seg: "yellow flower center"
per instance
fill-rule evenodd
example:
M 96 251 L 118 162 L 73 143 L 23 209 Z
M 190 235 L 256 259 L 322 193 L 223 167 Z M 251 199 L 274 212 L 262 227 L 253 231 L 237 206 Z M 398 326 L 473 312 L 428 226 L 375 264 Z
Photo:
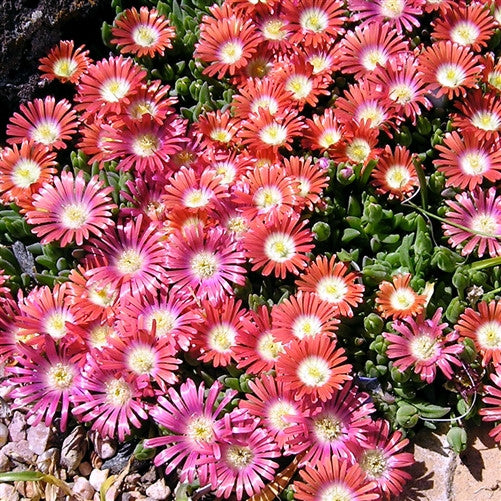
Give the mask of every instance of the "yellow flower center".
M 89 300 L 93 303 L 101 307 L 108 307 L 112 305 L 116 299 L 117 293 L 109 284 L 104 287 L 93 286 L 89 290 Z
M 89 333 L 89 341 L 92 347 L 96 348 L 100 348 L 104 347 L 107 343 L 108 339 L 114 334 L 113 328 L 111 326 L 103 325 L 99 325 L 91 330 Z
M 318 283 L 316 287 L 316 292 L 321 299 L 330 303 L 338 303 L 342 301 L 346 298 L 348 292 L 348 288 L 345 281 L 341 278 L 333 276 L 328 276 L 321 279 Z
M 43 121 L 40 121 L 39 124 L 34 127 L 31 132 L 31 138 L 36 142 L 41 143 L 45 145 L 50 145 L 54 143 L 59 137 L 60 133 L 60 128 L 56 123 L 51 120 L 47 120 Z
M 132 396 L 132 392 L 129 386 L 123 378 L 118 379 L 113 379 L 105 383 L 106 403 L 115 407 L 120 407 L 126 404 L 131 400 Z
M 395 310 L 399 311 L 406 310 L 410 308 L 414 305 L 416 296 L 415 292 L 411 289 L 406 287 L 397 289 L 391 294 L 390 301 L 391 307 Z
M 450 33 L 451 40 L 454 42 L 465 46 L 473 44 L 477 39 L 480 33 L 480 31 L 477 26 L 473 23 L 469 21 L 461 21 L 456 24 L 453 28 Z
M 266 21 L 262 26 L 261 30 L 265 39 L 270 40 L 283 40 L 287 36 L 287 32 L 283 28 L 285 27 L 285 23 L 281 19 L 273 18 Z
M 362 163 L 366 161 L 371 152 L 371 148 L 367 141 L 361 138 L 356 138 L 347 146 L 346 150 L 346 154 L 349 160 L 356 163 Z
M 60 363 L 51 366 L 47 373 L 47 379 L 48 385 L 51 389 L 60 390 L 64 390 L 70 388 L 74 380 L 75 372 L 71 365 Z
M 331 375 L 331 371 L 326 360 L 317 356 L 310 356 L 301 361 L 297 370 L 297 374 L 300 380 L 308 387 L 320 387 L 327 383 Z
M 161 337 L 165 336 L 170 333 L 176 324 L 177 317 L 169 310 L 160 309 L 156 309 L 149 314 L 145 319 L 145 325 L 148 330 L 152 330 L 153 323 L 155 320 L 156 324 L 156 336 Z
M 487 131 L 495 131 L 500 127 L 501 121 L 500 117 L 497 115 L 488 111 L 481 111 L 474 112 L 471 122 L 474 126 L 480 129 Z
M 333 128 L 329 128 L 322 133 L 319 138 L 318 143 L 321 147 L 326 149 L 335 144 L 342 138 L 341 133 L 337 129 Z
M 232 138 L 232 134 L 227 130 L 222 128 L 214 128 L 210 133 L 210 138 L 215 141 L 221 142 L 222 143 L 226 143 L 230 142 Z
M 214 423 L 212 419 L 202 415 L 191 417 L 186 428 L 185 434 L 192 440 L 198 442 L 203 442 L 207 443 L 213 441 L 215 436 L 213 427 Z
M 138 136 L 134 139 L 132 144 L 132 148 L 135 154 L 142 157 L 148 157 L 153 156 L 158 149 L 161 143 L 157 136 L 150 133 L 146 133 Z
M 497 71 L 491 71 L 488 76 L 488 80 L 489 84 L 496 88 L 496 89 L 501 90 L 501 72 Z
M 132 33 L 132 38 L 136 44 L 142 47 L 150 47 L 156 44 L 159 37 L 158 31 L 151 26 L 146 24 L 142 24 L 137 26 Z
M 436 75 L 437 81 L 444 87 L 455 88 L 461 85 L 465 79 L 466 75 L 462 67 L 458 65 L 450 63 L 446 63 L 439 66 Z
M 498 231 L 499 224 L 497 218 L 489 214 L 483 214 L 481 213 L 475 216 L 474 216 L 471 222 L 471 229 L 474 231 L 482 234 L 489 237 L 495 237 L 499 236 Z
M 267 257 L 271 260 L 280 263 L 290 260 L 295 254 L 296 247 L 293 238 L 286 234 L 277 232 L 270 235 L 266 238 L 264 245 L 264 250 Z
M 319 501 L 354 501 L 354 498 L 351 493 L 344 485 L 338 484 L 332 484 L 322 491 L 320 495 Z
M 314 337 L 322 332 L 322 324 L 319 319 L 319 318 L 313 315 L 301 315 L 293 322 L 292 329 L 293 333 L 297 338 L 301 339 L 305 337 Z
M 430 336 L 425 334 L 417 337 L 411 341 L 410 346 L 410 350 L 413 356 L 418 360 L 423 361 L 427 361 L 435 357 L 437 353 L 438 348 L 436 339 Z
M 34 161 L 29 159 L 20 159 L 14 166 L 12 171 L 11 178 L 14 185 L 19 188 L 26 189 L 38 181 L 40 177 L 41 171 L 40 165 Z
M 492 349 L 497 350 L 501 349 L 501 323 L 494 320 L 483 323 L 476 331 L 476 337 L 481 348 L 483 349 L 492 350 Z
M 268 211 L 273 208 L 281 204 L 282 200 L 282 195 L 279 189 L 273 186 L 265 186 L 258 189 L 255 194 L 253 198 L 254 204 L 261 210 Z
M 210 278 L 216 274 L 218 270 L 218 261 L 216 257 L 213 253 L 206 251 L 201 251 L 195 255 L 192 259 L 190 264 L 190 268 L 193 274 L 198 278 L 202 280 Z
M 274 122 L 265 126 L 260 132 L 259 136 L 262 142 L 268 145 L 275 146 L 279 146 L 283 145 L 286 141 L 287 137 L 287 128 L 277 123 Z
M 151 347 L 141 346 L 133 348 L 128 355 L 128 365 L 132 371 L 139 375 L 146 374 L 150 374 L 155 367 L 156 357 L 154 352 Z
M 385 180 L 387 184 L 391 189 L 398 190 L 407 185 L 411 179 L 410 173 L 407 167 L 399 165 L 394 165 L 389 168 L 385 174 Z
M 359 464 L 363 471 L 367 474 L 370 479 L 376 479 L 381 478 L 388 468 L 388 464 L 383 452 L 377 449 L 369 449 L 363 451 L 360 459 Z
M 236 336 L 237 334 L 235 330 L 231 325 L 224 324 L 220 324 L 215 326 L 209 331 L 208 336 L 208 344 L 210 348 L 218 352 L 222 353 L 230 351 L 235 344 Z
M 71 316 L 64 312 L 55 311 L 50 314 L 45 321 L 44 330 L 47 333 L 54 339 L 61 339 L 66 335 L 67 331 L 66 326 L 66 322 L 70 322 L 73 320 Z
M 134 249 L 128 249 L 123 251 L 120 256 L 117 260 L 116 265 L 117 269 L 123 274 L 133 274 L 142 269 L 143 263 L 143 259 L 140 253 Z
M 65 228 L 72 229 L 78 229 L 82 227 L 87 221 L 89 216 L 89 212 L 87 206 L 82 203 L 73 203 L 75 204 L 70 204 L 64 207 L 60 215 L 60 219 L 61 223 Z
M 414 96 L 414 92 L 413 88 L 409 85 L 404 83 L 399 83 L 401 84 L 396 84 L 391 87 L 389 92 L 389 96 L 392 100 L 401 105 L 407 104 L 413 100 Z
M 478 151 L 476 152 L 470 152 L 465 154 L 460 157 L 459 162 L 461 170 L 466 174 L 471 175 L 480 175 L 489 170 L 490 165 L 487 156 L 482 152 Z
M 328 15 L 322 9 L 315 7 L 311 7 L 301 12 L 299 20 L 301 28 L 306 32 L 310 32 L 319 33 L 324 31 L 327 29 L 329 21 Z
M 283 430 L 288 427 L 291 426 L 291 422 L 287 418 L 288 416 L 292 416 L 296 415 L 296 410 L 294 406 L 288 402 L 279 400 L 269 406 L 267 410 L 267 418 L 271 425 L 275 430 Z
M 265 95 L 259 97 L 252 102 L 251 109 L 252 113 L 258 113 L 259 109 L 262 108 L 269 111 L 271 115 L 277 114 L 278 108 L 278 104 L 276 100 L 270 96 L 263 96 Z
M 394 18 L 398 17 L 403 13 L 405 6 L 405 0 L 384 0 L 381 4 L 381 14 L 388 18 Z
M 246 219 L 240 216 L 236 216 L 229 218 L 226 225 L 228 230 L 238 236 L 241 235 L 248 230 L 248 223 Z
M 198 208 L 207 206 L 211 199 L 210 195 L 205 191 L 201 189 L 193 189 L 185 194 L 183 202 L 186 207 L 193 208 Z
M 100 89 L 100 93 L 103 100 L 112 103 L 118 102 L 119 101 L 126 96 L 130 89 L 130 85 L 126 79 L 114 78 L 110 78 L 104 82 Z
M 280 354 L 284 352 L 283 346 L 281 342 L 276 341 L 272 334 L 267 332 L 260 336 L 256 346 L 256 350 L 260 356 L 262 358 L 266 361 L 276 361 Z
M 69 78 L 77 71 L 78 65 L 76 61 L 72 59 L 68 58 L 61 58 L 54 62 L 52 69 L 54 74 L 59 77 L 65 78 Z
M 232 467 L 237 470 L 241 470 L 251 464 L 254 456 L 250 448 L 246 446 L 231 445 L 226 451 L 225 458 L 228 464 Z
M 384 50 L 378 47 L 373 48 L 368 50 L 362 55 L 361 60 L 362 64 L 366 70 L 371 71 L 375 69 L 379 63 L 382 67 L 387 63 L 388 58 Z
M 240 60 L 243 54 L 243 50 L 242 43 L 238 41 L 228 41 L 223 44 L 220 49 L 219 56 L 221 61 L 225 64 L 230 65 L 234 64 Z
M 285 86 L 286 90 L 292 92 L 294 99 L 298 100 L 305 99 L 311 92 L 313 88 L 312 82 L 309 78 L 304 75 L 295 75 L 288 79 Z
M 367 104 L 360 109 L 357 115 L 357 121 L 367 120 L 371 120 L 370 127 L 376 127 L 380 125 L 384 121 L 385 117 L 384 113 L 377 105 L 373 104 Z
M 314 424 L 313 426 L 315 434 L 322 442 L 333 442 L 341 435 L 342 431 L 342 424 L 340 420 L 336 417 L 331 415 L 325 415 L 314 420 Z

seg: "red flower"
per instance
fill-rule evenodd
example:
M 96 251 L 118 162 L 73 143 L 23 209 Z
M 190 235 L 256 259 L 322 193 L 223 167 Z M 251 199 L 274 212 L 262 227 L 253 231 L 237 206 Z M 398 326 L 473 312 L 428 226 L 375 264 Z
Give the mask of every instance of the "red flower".
M 73 40 L 68 41 L 60 41 L 59 44 L 52 48 L 46 57 L 40 58 L 40 65 L 38 69 L 42 72 L 41 78 L 49 80 L 57 79 L 64 83 L 66 82 L 77 83 L 84 72 L 86 72 L 91 61 L 88 56 L 89 50 L 84 50 L 85 46 L 83 45 L 75 49 Z
M 392 282 L 384 281 L 380 283 L 376 299 L 377 308 L 381 313 L 384 318 L 391 317 L 395 319 L 418 315 L 423 309 L 427 298 L 423 295 L 418 295 L 409 284 L 412 277 L 410 274 L 399 274 L 393 277 Z

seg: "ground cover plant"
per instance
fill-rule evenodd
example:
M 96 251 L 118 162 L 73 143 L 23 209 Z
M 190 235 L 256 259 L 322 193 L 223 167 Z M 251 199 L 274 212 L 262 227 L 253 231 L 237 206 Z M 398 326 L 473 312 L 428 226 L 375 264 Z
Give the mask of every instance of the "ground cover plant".
M 457 453 L 467 448 L 466 421 L 501 421 L 501 199 L 497 190 L 501 174 L 501 7 L 500 2 L 400 0 L 267 0 L 114 2 L 117 18 L 103 24 L 102 35 L 111 56 L 95 61 L 85 47 L 64 39 L 40 61 L 40 78 L 51 81 L 52 94 L 22 104 L 6 126 L 7 144 L 0 149 L 0 355 L 5 368 L 6 399 L 12 408 L 26 410 L 29 424 L 45 423 L 65 435 L 79 422 L 100 436 L 134 444 L 134 455 L 160 467 L 180 499 L 274 499 L 364 501 L 395 498 L 404 489 L 414 457 L 405 449 L 417 429 L 449 422 L 448 440 Z M 491 435 L 501 441 L 501 425 L 493 424 Z

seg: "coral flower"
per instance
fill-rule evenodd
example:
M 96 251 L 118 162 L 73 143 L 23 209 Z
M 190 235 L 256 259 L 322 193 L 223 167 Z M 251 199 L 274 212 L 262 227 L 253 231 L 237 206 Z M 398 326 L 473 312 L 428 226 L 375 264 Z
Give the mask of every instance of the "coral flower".
M 484 385 L 484 396 L 482 400 L 485 406 L 479 410 L 479 414 L 482 416 L 482 420 L 485 422 L 499 421 L 501 413 L 501 373 L 499 367 L 497 367 L 496 372 L 490 374 L 490 378 L 494 385 Z M 498 424 L 488 433 L 496 442 L 501 443 L 501 424 Z
M 303 501 L 337 500 L 342 501 L 375 501 L 380 499 L 379 493 L 375 492 L 376 482 L 367 482 L 363 472 L 358 464 L 353 464 L 347 459 L 341 459 L 333 455 L 315 466 L 307 465 L 304 470 L 300 470 L 301 481 L 297 480 L 293 484 L 296 500 Z
M 82 245 L 83 241 L 88 239 L 91 234 L 100 237 L 105 229 L 114 222 L 111 219 L 111 210 L 117 208 L 109 195 L 113 190 L 112 186 L 107 188 L 95 175 L 89 182 L 85 181 L 83 171 L 79 171 L 75 178 L 72 172 L 64 172 L 58 177 L 54 177 L 51 184 L 46 184 L 33 197 L 33 210 L 28 211 L 26 215 L 28 223 L 34 226 L 33 231 L 38 237 L 42 237 L 41 243 L 46 244 L 53 241 L 59 241 L 62 247 L 74 242 L 78 245 Z
M 376 147 L 378 142 L 379 129 L 372 126 L 370 122 L 363 121 L 359 124 L 355 122 L 346 114 L 345 119 L 350 121 L 345 126 L 343 130 L 344 134 L 342 140 L 335 143 L 329 151 L 331 157 L 338 162 L 345 162 L 353 165 L 362 164 L 364 167 L 372 159 L 377 157 L 380 149 Z M 373 115 L 377 120 L 377 117 L 382 118 L 390 108 L 385 106 L 382 100 L 376 103 L 373 109 L 371 105 L 373 100 L 369 99 L 367 104 L 369 104 L 365 111 Z M 382 108 L 378 108 L 381 104 Z M 381 110 L 382 114 L 378 114 Z
M 32 199 L 32 195 L 45 183 L 50 181 L 52 177 L 57 171 L 55 167 L 56 163 L 56 152 L 50 152 L 48 148 L 42 144 L 25 141 L 24 140 L 19 148 L 17 144 L 10 148 L 5 148 L 0 158 L 0 196 L 6 203 L 15 202 L 23 208 L 31 208 Z
M 486 179 L 493 183 L 501 179 L 501 152 L 498 145 L 492 141 L 481 139 L 469 129 L 460 134 L 456 131 L 446 134 L 442 143 L 434 147 L 440 152 L 439 157 L 433 163 L 437 166 L 437 170 L 446 176 L 446 186 L 451 186 L 462 189 L 467 189 L 471 191 Z
M 142 85 L 135 94 L 130 97 L 129 102 L 124 111 L 128 118 L 135 120 L 142 120 L 145 115 L 150 117 L 161 125 L 167 117 L 175 112 L 173 105 L 177 102 L 177 97 L 173 96 L 169 96 L 170 86 L 162 84 L 161 80 L 154 80 Z
M 482 354 L 482 365 L 486 366 L 492 361 L 496 367 L 501 367 L 501 301 L 493 301 L 488 303 L 484 301 L 479 302 L 477 306 L 477 311 L 471 308 L 467 308 L 460 316 L 456 328 L 461 336 L 469 338 L 473 340 L 477 349 Z
M 376 168 L 371 172 L 378 193 L 386 193 L 390 199 L 396 198 L 401 199 L 415 191 L 419 183 L 414 165 L 412 156 L 409 150 L 403 146 L 397 145 L 394 151 L 387 145 L 377 164 Z
M 173 284 L 174 289 L 186 295 L 194 295 L 201 299 L 208 297 L 215 299 L 223 297 L 227 293 L 232 293 L 232 283 L 242 285 L 245 280 L 245 270 L 242 265 L 245 260 L 243 253 L 238 248 L 237 241 L 233 240 L 222 228 L 218 227 L 203 229 L 201 225 L 185 228 L 184 234 L 180 231 L 174 233 L 169 244 L 168 272 L 169 282 Z
M 364 289 L 363 285 L 355 282 L 360 279 L 358 274 L 354 272 L 350 272 L 346 264 L 342 262 L 336 262 L 336 257 L 332 256 L 329 260 L 326 256 L 319 255 L 314 262 L 310 264 L 303 274 L 296 282 L 298 289 L 307 292 L 313 292 L 317 294 L 321 300 L 334 305 L 342 316 L 353 316 L 352 307 L 356 307 L 361 302 Z
M 76 129 L 76 112 L 72 108 L 70 103 L 65 99 L 56 102 L 54 97 L 49 96 L 44 99 L 36 99 L 20 106 L 20 113 L 17 112 L 11 117 L 7 126 L 7 142 L 10 144 L 20 144 L 27 139 L 44 145 L 51 149 L 62 149 L 66 148 L 65 141 L 70 140 Z
M 255 53 L 260 40 L 258 29 L 250 19 L 245 19 L 236 15 L 216 19 L 204 15 L 200 29 L 200 38 L 196 46 L 194 56 L 210 65 L 204 69 L 204 73 L 211 77 L 223 78 L 225 74 L 234 75 L 237 70 L 247 65 L 251 56 Z
M 488 5 L 480 2 L 473 2 L 468 5 L 461 4 L 452 8 L 448 9 L 445 16 L 439 17 L 432 22 L 433 30 L 431 36 L 436 40 L 450 40 L 461 45 L 470 46 L 475 52 L 479 52 L 483 47 L 486 47 L 489 40 L 495 31 L 496 23 L 494 18 L 490 11 Z
M 46 57 L 40 59 L 40 65 L 38 69 L 42 72 L 41 78 L 52 80 L 56 79 L 64 83 L 68 82 L 77 83 L 80 77 L 87 69 L 91 61 L 88 56 L 89 50 L 84 50 L 86 46 L 83 45 L 75 49 L 73 40 L 68 41 L 64 40 L 59 42 L 59 44 L 52 48 Z
M 220 109 L 214 112 L 207 112 L 199 116 L 198 120 L 195 125 L 196 129 L 202 133 L 205 137 L 205 141 L 203 141 L 202 145 L 213 146 L 215 144 L 222 147 L 228 147 L 233 145 L 235 136 L 238 129 L 237 124 L 237 120 L 231 116 L 231 114 L 228 109 L 222 113 Z
M 482 59 L 482 63 L 484 66 L 483 77 L 483 81 L 493 90 L 501 91 L 501 59 L 499 58 L 495 59 L 494 54 L 491 52 L 484 55 Z
M 175 36 L 175 29 L 169 25 L 169 20 L 158 12 L 155 8 L 149 9 L 143 5 L 139 11 L 134 7 L 124 10 L 120 14 L 115 20 L 114 25 L 111 29 L 112 38 L 111 43 L 118 45 L 122 53 L 127 54 L 131 54 L 138 57 L 147 56 L 153 57 L 158 54 L 163 55 L 166 48 L 172 48 L 172 40 Z
M 409 284 L 412 277 L 410 274 L 399 274 L 393 277 L 392 282 L 382 281 L 377 292 L 376 301 L 377 308 L 381 313 L 384 318 L 402 318 L 419 314 L 423 310 L 426 299 L 426 295 L 418 295 Z
M 501 255 L 501 197 L 497 196 L 497 190 L 493 187 L 486 192 L 477 186 L 474 191 L 461 193 L 455 196 L 455 201 L 446 200 L 449 207 L 446 217 L 446 221 L 442 225 L 445 235 L 449 237 L 449 243 L 454 247 L 460 247 L 462 255 L 469 255 L 475 251 L 480 258 L 487 253 L 492 257 Z
M 299 214 L 294 213 L 288 217 L 275 217 L 267 224 L 258 219 L 252 221 L 250 229 L 244 238 L 244 246 L 246 250 L 246 255 L 253 264 L 252 271 L 259 269 L 265 277 L 273 273 L 278 278 L 285 278 L 288 271 L 298 274 L 300 269 L 304 268 L 309 260 L 307 253 L 314 247 L 312 234 L 310 230 L 305 227 L 306 221 L 299 222 Z
M 362 450 L 360 449 L 357 460 L 368 481 L 375 481 L 377 485 L 377 490 L 384 499 L 399 495 L 407 481 L 412 478 L 410 473 L 404 469 L 414 464 L 414 458 L 411 452 L 399 452 L 408 445 L 409 440 L 404 438 L 400 431 L 391 432 L 389 423 L 385 420 L 379 420 L 369 424 L 369 430 L 367 434 L 367 442 Z
M 409 317 L 393 321 L 393 328 L 398 334 L 384 333 L 384 337 L 389 343 L 386 353 L 389 358 L 394 360 L 393 364 L 401 373 L 411 367 L 414 372 L 420 376 L 421 380 L 431 384 L 436 376 L 436 368 L 439 368 L 447 379 L 452 379 L 454 372 L 453 365 L 460 366 L 462 362 L 457 358 L 463 349 L 463 345 L 456 342 L 460 334 L 454 331 L 444 336 L 443 330 L 448 326 L 446 323 L 439 324 L 443 309 L 438 308 L 431 319 L 425 319 L 422 313 L 416 319 Z
M 204 485 L 215 476 L 215 462 L 221 459 L 220 437 L 225 426 L 221 417 L 224 408 L 237 393 L 233 390 L 227 391 L 218 404 L 216 401 L 219 397 L 223 386 L 217 381 L 206 391 L 203 381 L 197 389 L 193 380 L 187 379 L 180 387 L 178 391 L 173 388 L 169 388 L 165 396 L 158 397 L 157 402 L 149 412 L 156 423 L 165 428 L 169 432 L 164 436 L 147 439 L 144 443 L 146 447 L 156 447 L 167 446 L 153 458 L 156 467 L 166 463 L 166 475 L 182 465 L 180 476 L 182 482 L 192 482 L 197 475 L 200 483 Z
M 350 373 L 352 366 L 344 363 L 347 359 L 344 348 L 337 347 L 336 340 L 324 335 L 314 338 L 308 337 L 291 341 L 277 362 L 277 375 L 294 391 L 297 401 L 307 395 L 315 403 L 319 398 L 323 403 L 331 398 L 336 389 L 341 389 L 344 383 L 351 379 Z
M 12 375 L 10 383 L 17 385 L 9 394 L 13 401 L 13 408 L 28 407 L 27 421 L 30 426 L 37 426 L 42 420 L 47 427 L 51 426 L 56 416 L 61 416 L 59 427 L 62 432 L 66 431 L 69 415 L 70 397 L 77 387 L 77 378 L 79 371 L 70 348 L 66 345 L 56 345 L 56 341 L 49 336 L 45 336 L 43 353 L 23 344 L 18 345 L 16 359 L 17 365 L 11 366 L 7 369 Z
M 467 89 L 475 88 L 482 69 L 479 59 L 467 46 L 463 46 L 449 41 L 439 41 L 423 50 L 419 57 L 419 67 L 422 74 L 423 81 L 429 84 L 429 90 L 435 92 L 437 97 L 446 96 L 450 99 L 454 97 L 466 96 Z
M 138 92 L 145 80 L 146 71 L 131 59 L 120 56 L 102 60 L 88 67 L 88 71 L 81 77 L 75 98 L 78 103 L 76 109 L 83 112 L 85 117 L 95 114 L 120 113 L 122 107 L 129 104 L 131 96 Z
M 335 116 L 333 108 L 327 108 L 322 115 L 313 114 L 312 119 L 307 119 L 306 122 L 305 135 L 303 139 L 303 144 L 306 148 L 310 148 L 322 152 L 327 151 L 342 139 L 343 135 L 343 128 L 340 122 Z

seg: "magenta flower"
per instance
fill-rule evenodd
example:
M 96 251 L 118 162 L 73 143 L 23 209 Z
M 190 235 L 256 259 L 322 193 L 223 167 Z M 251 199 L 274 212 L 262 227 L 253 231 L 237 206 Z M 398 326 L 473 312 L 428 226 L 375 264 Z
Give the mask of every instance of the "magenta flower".
M 482 420 L 487 422 L 500 421 L 501 417 L 501 369 L 497 367 L 496 372 L 491 374 L 490 378 L 495 385 L 485 385 L 484 392 L 483 402 L 486 407 L 479 410 L 479 414 L 482 416 Z M 501 443 L 501 424 L 498 424 L 491 430 L 489 434 L 496 442 Z

